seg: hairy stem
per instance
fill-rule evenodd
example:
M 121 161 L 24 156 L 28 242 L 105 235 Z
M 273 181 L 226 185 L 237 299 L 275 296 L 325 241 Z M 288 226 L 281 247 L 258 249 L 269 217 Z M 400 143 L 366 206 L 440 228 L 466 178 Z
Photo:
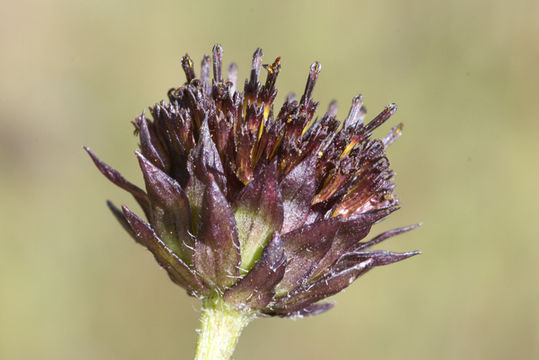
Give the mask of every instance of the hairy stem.
M 219 296 L 214 298 L 206 299 L 203 303 L 201 319 L 201 327 L 199 331 L 195 356 L 195 360 L 229 360 L 235 348 L 242 330 L 249 322 L 253 317 L 252 313 L 239 311 L 226 304 Z

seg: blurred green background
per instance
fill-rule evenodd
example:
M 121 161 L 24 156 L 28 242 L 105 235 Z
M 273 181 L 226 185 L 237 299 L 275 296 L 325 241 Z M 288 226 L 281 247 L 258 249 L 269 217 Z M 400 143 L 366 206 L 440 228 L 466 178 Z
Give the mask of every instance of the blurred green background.
M 198 61 L 217 41 L 224 46 L 226 63 L 236 61 L 244 79 L 255 47 L 263 47 L 266 63 L 282 55 L 278 105 L 289 91 L 302 92 L 310 63 L 318 59 L 324 68 L 314 93 L 324 111 L 331 98 L 339 100 L 341 117 L 347 113 L 352 96 L 362 92 L 371 117 L 388 103 L 397 102 L 400 110 L 382 130 L 404 121 L 406 134 L 389 150 L 403 209 L 375 228 L 374 233 L 420 221 L 424 227 L 386 242 L 383 247 L 391 250 L 421 249 L 425 255 L 368 273 L 345 292 L 334 297 L 337 307 L 324 315 L 300 320 L 264 319 L 255 321 L 245 330 L 234 358 L 239 359 L 539 359 L 539 247 L 537 186 L 539 179 L 537 102 L 539 95 L 539 2 L 533 1 L 300 1 L 183 2 L 179 1 L 22 1 L 1 2 L 0 49 L 0 359 L 192 359 L 200 305 L 171 283 L 149 253 L 129 239 L 105 207 L 105 198 L 135 207 L 130 197 L 99 174 L 81 147 L 88 144 L 99 156 L 138 184 L 143 183 L 132 151 L 137 145 L 130 121 L 149 105 L 165 97 L 167 89 L 185 82 L 178 60 L 186 51 Z

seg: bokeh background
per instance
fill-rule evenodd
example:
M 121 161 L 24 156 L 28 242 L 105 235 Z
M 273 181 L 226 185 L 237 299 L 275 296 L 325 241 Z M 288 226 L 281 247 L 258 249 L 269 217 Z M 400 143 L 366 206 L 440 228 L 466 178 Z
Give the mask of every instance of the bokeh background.
M 331 99 L 339 100 L 341 117 L 347 113 L 352 96 L 362 92 L 372 117 L 388 103 L 397 102 L 400 110 L 382 130 L 404 121 L 406 134 L 389 150 L 403 209 L 375 227 L 374 233 L 421 221 L 422 228 L 389 241 L 382 247 L 394 250 L 421 249 L 425 255 L 368 273 L 344 293 L 334 297 L 337 307 L 324 315 L 300 320 L 264 319 L 253 322 L 243 333 L 235 359 L 539 359 L 539 280 L 538 183 L 539 5 L 537 1 L 438 0 L 320 1 L 61 1 L 23 0 L 0 2 L 0 337 L 0 359 L 189 359 L 193 357 L 200 305 L 171 283 L 149 253 L 129 239 L 105 207 L 105 198 L 136 207 L 128 195 L 102 178 L 81 148 L 89 144 L 101 157 L 139 185 L 142 181 L 132 150 L 137 146 L 130 121 L 146 107 L 165 97 L 167 89 L 185 82 L 178 60 L 187 51 L 197 60 L 217 42 L 223 44 L 226 62 L 236 61 L 244 78 L 256 46 L 264 49 L 266 63 L 282 55 L 282 71 L 278 82 L 280 103 L 288 91 L 302 92 L 310 63 L 318 59 L 324 68 L 314 93 L 324 111 Z

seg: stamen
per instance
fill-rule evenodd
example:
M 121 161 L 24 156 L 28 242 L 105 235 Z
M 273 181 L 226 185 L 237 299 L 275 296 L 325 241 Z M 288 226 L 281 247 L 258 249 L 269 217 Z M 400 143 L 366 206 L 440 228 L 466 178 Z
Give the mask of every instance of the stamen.
M 182 67 L 185 73 L 187 79 L 187 83 L 189 83 L 196 77 L 192 60 L 187 53 L 186 55 L 182 57 L 181 62 Z
M 210 90 L 210 63 L 211 59 L 208 55 L 204 55 L 204 56 L 201 63 L 201 78 L 203 89 L 205 94 L 208 94 Z
M 362 117 L 361 110 L 363 103 L 362 95 L 359 94 L 354 97 L 350 109 L 348 116 L 345 120 L 343 125 L 345 129 L 355 127 L 358 125 L 362 125 Z
M 274 146 L 269 155 L 268 158 L 269 159 L 273 158 L 273 157 L 277 151 L 280 145 L 283 138 L 283 137 L 282 133 L 277 139 Z
M 302 133 L 301 131 L 301 136 L 304 136 L 307 131 L 311 125 L 312 121 L 313 122 L 312 118 L 311 121 L 308 122 L 303 128 Z
M 321 65 L 319 62 L 315 61 L 311 66 L 309 75 L 307 81 L 304 93 L 301 99 L 300 103 L 303 104 L 307 102 L 310 98 L 312 94 L 316 82 L 321 70 Z
M 271 108 L 271 104 L 265 104 L 264 107 L 263 115 L 264 121 L 268 119 Z
M 257 100 L 259 89 L 259 84 L 258 79 L 260 71 L 262 58 L 263 54 L 262 49 L 258 48 L 254 53 L 252 63 L 250 78 L 249 82 L 246 81 L 244 89 L 243 113 L 245 118 L 246 111 L 248 105 L 253 103 Z
M 265 122 L 267 118 L 266 114 L 266 110 L 267 106 L 265 106 L 264 111 L 264 117 L 260 122 L 260 124 L 258 134 L 257 141 L 260 141 L 261 138 L 263 133 L 264 129 Z M 269 114 L 269 111 L 268 112 Z
M 266 64 L 262 66 L 268 71 L 268 72 L 265 85 L 264 86 L 265 90 L 269 93 L 275 86 L 276 80 L 281 68 L 280 62 L 281 58 L 279 57 L 278 56 L 272 65 L 268 65 Z
M 250 82 L 251 86 L 255 86 L 259 76 L 261 65 L 263 53 L 261 48 L 259 48 L 254 52 L 253 56 L 251 72 L 250 78 Z
M 354 147 L 356 145 L 360 138 L 359 136 L 354 136 L 350 142 L 345 148 L 342 153 L 341 152 L 340 159 L 342 159 L 346 154 L 347 156 Z
M 217 44 L 216 44 L 213 49 L 213 72 L 215 81 L 219 83 L 222 82 L 221 68 L 222 64 L 223 52 L 221 45 Z
M 338 107 L 338 103 L 336 100 L 332 100 L 329 105 L 328 107 L 327 114 L 328 117 L 335 117 L 337 113 Z
M 388 134 L 382 139 L 382 143 L 383 142 L 385 147 L 387 147 L 397 140 L 402 134 L 403 124 L 401 123 L 396 126 L 392 128 Z
M 237 79 L 237 66 L 235 63 L 231 63 L 228 68 L 228 74 L 227 81 L 231 83 L 232 85 L 230 88 L 230 90 L 232 94 L 231 95 L 236 91 Z
M 396 112 L 397 108 L 396 104 L 389 104 L 383 111 L 366 125 L 365 128 L 366 133 L 370 133 L 375 129 L 381 125 L 386 121 Z

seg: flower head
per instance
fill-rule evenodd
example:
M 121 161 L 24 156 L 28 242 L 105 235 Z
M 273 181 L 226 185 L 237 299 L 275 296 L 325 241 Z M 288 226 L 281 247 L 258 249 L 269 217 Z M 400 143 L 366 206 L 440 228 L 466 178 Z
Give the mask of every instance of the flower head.
M 145 191 L 130 183 L 86 148 L 99 170 L 111 181 L 133 195 L 143 210 L 145 221 L 125 207 L 120 210 L 108 201 L 109 208 L 131 236 L 151 252 L 173 281 L 195 296 L 206 298 L 217 296 L 233 307 L 259 314 L 282 316 L 298 316 L 321 313 L 333 305 L 317 302 L 340 291 L 370 269 L 405 259 L 420 252 L 397 253 L 368 249 L 383 240 L 416 227 L 410 226 L 386 232 L 368 241 L 363 241 L 373 225 L 397 209 L 392 172 L 385 151 L 401 134 L 402 124 L 396 125 L 383 139 L 371 139 L 371 133 L 395 112 L 396 105 L 389 105 L 371 121 L 364 123 L 365 111 L 361 95 L 354 97 L 348 114 L 342 122 L 337 120 L 337 105 L 333 101 L 322 118 L 314 117 L 319 104 L 311 98 L 321 67 L 317 61 L 311 65 L 304 93 L 299 100 L 289 94 L 279 112 L 274 111 L 273 103 L 277 93 L 275 85 L 281 68 L 279 57 L 270 65 L 262 65 L 262 49 L 255 50 L 249 79 L 245 83 L 243 92 L 238 90 L 236 65 L 231 64 L 225 81 L 222 70 L 223 49 L 216 44 L 212 58 L 204 56 L 198 78 L 190 57 L 186 54 L 180 61 L 187 78 L 186 84 L 168 91 L 168 102 L 163 101 L 150 108 L 152 121 L 143 114 L 134 120 L 135 132 L 140 138 L 140 152 L 136 152 L 146 185 Z M 262 67 L 268 72 L 263 85 L 259 79 Z

